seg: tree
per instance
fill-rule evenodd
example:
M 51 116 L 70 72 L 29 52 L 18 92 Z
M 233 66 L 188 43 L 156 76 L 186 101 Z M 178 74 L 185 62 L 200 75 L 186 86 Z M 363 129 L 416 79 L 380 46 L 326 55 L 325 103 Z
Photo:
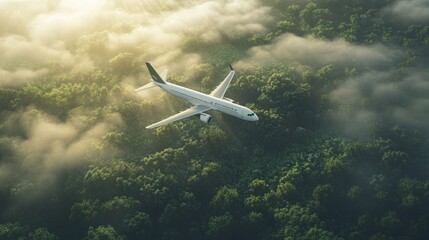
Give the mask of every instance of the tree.
M 27 229 L 22 226 L 17 222 L 9 222 L 11 223 L 0 224 L 0 238 L 2 239 L 9 240 L 13 240 L 22 238 L 26 235 L 27 231 Z
M 136 62 L 132 54 L 128 52 L 122 52 L 124 53 L 120 53 L 113 58 L 109 60 L 109 63 L 115 73 L 118 73 L 124 75 L 129 75 L 137 72 L 138 68 L 136 68 Z
M 232 215 L 228 212 L 224 214 L 219 216 L 214 216 L 210 217 L 207 227 L 207 232 L 206 232 L 208 240 L 209 239 L 233 239 L 232 233 L 233 229 L 233 219 Z
M 30 233 L 28 239 L 31 240 L 55 240 L 59 239 L 57 236 L 51 233 L 45 228 L 39 228 Z
M 312 194 L 313 198 L 314 204 L 316 211 L 323 215 L 326 214 L 335 214 L 333 211 L 337 208 L 334 208 L 335 204 L 333 200 L 333 196 L 334 190 L 333 186 L 329 184 L 325 184 L 323 185 L 317 185 L 314 189 Z
M 153 233 L 152 228 L 153 227 L 152 222 L 149 215 L 147 213 L 143 212 L 138 212 L 134 215 L 130 216 L 125 220 L 127 224 L 127 231 L 130 236 L 134 238 L 134 237 L 140 239 L 150 239 Z
M 96 228 L 92 227 L 93 226 L 89 227 L 86 237 L 83 239 L 88 240 L 125 240 L 125 237 L 119 235 L 113 227 L 108 225 L 107 226 L 101 225 Z
M 253 179 L 249 184 L 249 192 L 253 194 L 260 195 L 262 195 L 266 193 L 269 189 L 269 187 L 265 180 L 259 179 Z
M 240 204 L 239 206 L 239 201 L 240 201 L 237 189 L 233 188 L 228 188 L 227 186 L 223 186 L 218 190 L 216 194 L 213 198 L 210 204 L 213 209 L 215 213 L 224 213 L 228 211 L 233 211 L 235 212 L 239 210 Z

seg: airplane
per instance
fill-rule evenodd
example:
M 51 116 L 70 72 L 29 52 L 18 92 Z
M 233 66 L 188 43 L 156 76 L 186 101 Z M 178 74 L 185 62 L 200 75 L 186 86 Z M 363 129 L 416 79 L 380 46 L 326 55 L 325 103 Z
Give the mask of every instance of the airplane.
M 224 95 L 235 73 L 235 71 L 231 65 L 230 66 L 231 71 L 227 76 L 210 94 L 206 94 L 167 82 L 167 75 L 165 71 L 162 77 L 159 75 L 150 63 L 146 62 L 148 70 L 152 78 L 151 82 L 139 88 L 135 89 L 136 92 L 158 86 L 165 91 L 175 96 L 183 99 L 191 103 L 193 106 L 179 113 L 169 117 L 163 120 L 147 126 L 148 129 L 156 128 L 195 115 L 199 115 L 200 120 L 206 123 L 212 123 L 212 117 L 205 112 L 213 109 L 247 121 L 257 121 L 259 118 L 253 111 L 246 107 L 237 104 L 234 100 L 224 97 Z

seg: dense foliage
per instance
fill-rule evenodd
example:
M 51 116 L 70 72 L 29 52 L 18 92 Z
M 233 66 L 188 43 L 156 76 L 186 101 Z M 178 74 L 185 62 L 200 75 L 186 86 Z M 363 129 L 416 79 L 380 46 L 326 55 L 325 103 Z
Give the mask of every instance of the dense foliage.
M 429 180 L 428 175 L 429 147 L 425 119 L 417 119 L 419 124 L 375 118 L 361 135 L 345 131 L 341 122 L 335 122 L 335 113 L 348 114 L 362 107 L 387 114 L 378 100 L 364 95 L 357 106 L 348 102 L 337 104 L 332 103 L 332 93 L 346 81 L 366 71 L 365 66 L 336 61 L 320 64 L 262 64 L 255 67 L 236 67 L 237 75 L 226 95 L 254 110 L 261 120 L 255 123 L 244 122 L 229 116 L 213 112 L 215 124 L 205 125 L 195 118 L 151 130 L 144 129 L 148 125 L 184 108 L 187 104 L 159 92 L 152 98 L 143 98 L 124 86 L 123 79 L 129 76 L 138 77 L 142 72 L 145 59 L 135 54 L 145 50 L 139 47 L 135 52 L 124 52 L 108 58 L 100 55 L 97 67 L 87 71 L 65 71 L 52 62 L 48 64 L 49 75 L 22 85 L 0 88 L 0 176 L 0 239 L 331 239 L 426 239 L 429 234 Z M 380 15 L 382 10 L 394 2 L 389 0 L 354 1 L 336 0 L 272 1 L 264 3 L 273 9 L 274 22 L 266 32 L 240 36 L 222 44 L 213 44 L 193 39 L 186 46 L 187 51 L 201 54 L 205 63 L 194 67 L 193 82 L 185 82 L 183 76 L 176 72 L 170 73 L 169 80 L 208 92 L 219 83 L 227 71 L 227 64 L 245 59 L 247 50 L 274 43 L 286 33 L 326 41 L 344 40 L 348 44 L 366 47 L 385 45 L 401 49 L 407 56 L 393 64 L 396 81 L 409 78 L 413 69 L 424 66 L 428 59 L 429 24 L 399 24 Z M 104 38 L 102 33 L 93 33 L 79 39 L 75 51 L 99 56 L 99 41 Z M 35 140 L 35 136 L 46 132 L 60 139 L 73 139 L 62 145 L 48 138 Z M 21 166 L 32 162 L 41 170 L 36 172 Z M 407 104 L 413 102 L 415 96 L 397 96 Z M 54 154 L 57 148 L 64 150 L 65 154 Z M 37 162 L 40 157 L 50 161 Z M 427 92 L 416 97 L 425 98 Z M 36 150 L 40 156 L 30 153 Z

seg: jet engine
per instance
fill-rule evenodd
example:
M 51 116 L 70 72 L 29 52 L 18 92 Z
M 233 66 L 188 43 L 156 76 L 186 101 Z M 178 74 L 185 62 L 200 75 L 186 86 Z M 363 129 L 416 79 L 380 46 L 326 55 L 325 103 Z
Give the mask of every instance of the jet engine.
M 201 113 L 200 116 L 200 120 L 206 123 L 211 123 L 212 121 L 212 117 L 210 115 L 203 113 Z

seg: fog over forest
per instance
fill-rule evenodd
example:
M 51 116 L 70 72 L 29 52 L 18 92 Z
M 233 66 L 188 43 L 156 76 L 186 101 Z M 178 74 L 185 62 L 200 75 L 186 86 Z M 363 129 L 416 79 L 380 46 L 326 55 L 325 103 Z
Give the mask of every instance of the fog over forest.
M 372 0 L 368 1 L 322 0 L 247 0 L 188 0 L 184 1 L 108 0 L 77 1 L 67 0 L 2 0 L 0 4 L 0 239 L 425 239 L 429 231 L 428 135 L 429 131 L 429 4 L 424 0 Z M 253 124 L 210 110 L 215 122 L 207 125 L 194 117 L 152 130 L 144 127 L 187 108 L 189 104 L 156 89 L 135 93 L 134 89 L 148 83 L 150 78 L 144 62 L 149 62 L 160 72 L 168 68 L 168 81 L 207 93 L 216 87 L 228 73 L 230 63 L 237 72 L 226 95 L 255 111 L 261 120 Z

